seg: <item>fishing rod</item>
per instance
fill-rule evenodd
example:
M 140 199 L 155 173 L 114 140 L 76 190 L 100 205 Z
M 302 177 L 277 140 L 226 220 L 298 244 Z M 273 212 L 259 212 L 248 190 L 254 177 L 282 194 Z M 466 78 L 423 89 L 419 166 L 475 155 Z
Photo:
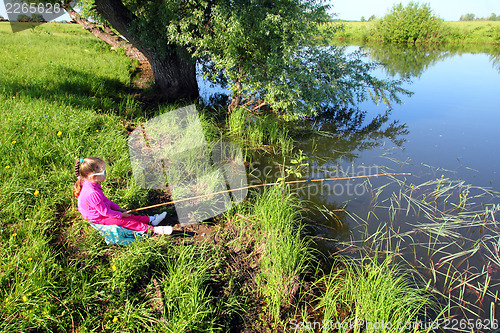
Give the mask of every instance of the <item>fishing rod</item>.
M 280 182 L 252 185 L 244 187 L 216 192 L 182 199 L 169 201 L 164 203 L 157 204 L 140 208 L 129 210 L 125 213 L 130 213 L 144 210 L 158 207 L 170 204 L 174 204 L 190 200 L 198 199 L 219 194 L 237 191 L 252 188 L 267 186 L 271 186 L 283 184 L 292 184 L 312 182 L 317 182 L 339 180 L 344 180 L 375 177 L 384 176 L 411 175 L 411 173 L 382 173 L 380 174 L 367 175 L 359 176 L 351 176 L 331 178 L 325 178 L 309 179 L 281 182 Z

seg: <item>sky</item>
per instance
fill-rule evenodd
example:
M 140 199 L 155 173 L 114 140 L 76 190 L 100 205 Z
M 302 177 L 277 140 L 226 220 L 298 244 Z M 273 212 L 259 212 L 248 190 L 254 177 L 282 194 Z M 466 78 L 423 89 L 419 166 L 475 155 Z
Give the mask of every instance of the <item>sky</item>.
M 424 0 L 419 3 L 428 3 L 437 15 L 442 18 L 449 21 L 458 21 L 461 15 L 472 13 L 480 17 L 486 17 L 493 13 L 500 15 L 500 0 Z M 333 5 L 333 12 L 338 14 L 337 18 L 348 20 L 360 20 L 362 15 L 367 19 L 372 15 L 381 17 L 390 10 L 395 3 L 402 3 L 406 5 L 410 0 L 331 0 Z M 3 0 L 0 0 L 0 16 L 7 17 Z M 69 20 L 69 16 L 66 15 L 58 20 Z
M 479 17 L 486 17 L 493 13 L 500 15 L 500 0 L 424 0 L 422 1 L 415 1 L 421 3 L 428 3 L 436 15 L 448 21 L 458 21 L 461 16 L 468 13 L 472 13 Z M 362 15 L 367 19 L 372 15 L 379 17 L 383 16 L 392 8 L 394 4 L 401 3 L 405 5 L 411 1 L 409 0 L 331 0 L 333 7 L 333 12 L 338 14 L 337 18 L 348 20 L 360 20 Z

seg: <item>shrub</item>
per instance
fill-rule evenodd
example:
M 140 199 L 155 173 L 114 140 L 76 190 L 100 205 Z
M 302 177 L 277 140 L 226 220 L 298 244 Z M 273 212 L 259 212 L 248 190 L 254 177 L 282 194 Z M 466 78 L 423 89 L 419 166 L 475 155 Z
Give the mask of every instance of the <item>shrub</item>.
M 31 19 L 31 21 L 39 23 L 46 22 L 46 21 L 42 15 L 43 14 L 32 14 Z
M 405 8 L 401 3 L 394 5 L 391 11 L 375 23 L 374 30 L 377 37 L 386 42 L 401 43 L 435 43 L 440 41 L 442 37 L 443 20 L 433 14 L 432 10 L 428 4 L 421 5 L 412 1 Z
M 500 27 L 496 26 L 498 27 L 491 27 L 489 31 L 487 32 L 488 36 L 492 38 L 495 43 L 500 43 Z
M 18 15 L 17 20 L 19 22 L 29 22 L 31 21 L 31 17 L 27 15 L 23 14 L 19 14 L 21 15 Z

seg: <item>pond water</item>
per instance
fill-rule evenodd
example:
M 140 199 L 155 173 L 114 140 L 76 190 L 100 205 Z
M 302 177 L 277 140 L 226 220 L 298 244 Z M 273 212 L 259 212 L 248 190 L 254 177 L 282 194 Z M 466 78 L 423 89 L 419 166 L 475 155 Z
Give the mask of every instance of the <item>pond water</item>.
M 357 110 L 345 110 L 331 117 L 296 123 L 292 131 L 303 135 L 296 135 L 297 145 L 309 159 L 309 165 L 301 170 L 303 178 L 308 179 L 371 175 L 383 173 L 412 173 L 401 175 L 299 184 L 293 188 L 308 204 L 308 217 L 314 226 L 311 232 L 318 240 L 318 246 L 326 255 L 341 253 L 354 256 L 376 250 L 387 250 L 401 255 L 404 261 L 416 269 L 447 305 L 454 306 L 446 315 L 467 319 L 500 319 L 499 284 L 499 230 L 495 222 L 500 222 L 500 162 L 500 129 L 500 58 L 498 48 L 441 50 L 364 47 L 368 59 L 386 63 L 376 76 L 394 78 L 409 78 L 411 82 L 405 84 L 405 88 L 413 92 L 412 96 L 403 98 L 403 103 L 392 105 L 391 109 L 368 102 L 361 104 Z M 266 182 L 274 182 L 280 175 L 278 164 L 283 163 L 264 154 L 255 156 L 252 162 L 253 175 Z
M 410 79 L 403 86 L 414 94 L 402 99 L 403 103 L 391 107 L 365 102 L 356 109 L 339 111 L 335 115 L 314 120 L 297 122 L 289 130 L 295 134 L 297 150 L 302 150 L 309 164 L 300 170 L 303 179 L 330 178 L 348 176 L 365 176 L 388 173 L 408 173 L 412 174 L 318 182 L 294 185 L 294 190 L 306 202 L 312 227 L 310 232 L 317 240 L 318 247 L 328 256 L 340 253 L 360 258 L 359 254 L 369 255 L 377 251 L 388 251 L 398 254 L 404 262 L 418 271 L 424 281 L 440 298 L 443 303 L 453 307 L 445 315 L 461 319 L 500 320 L 500 230 L 500 150 L 500 96 L 500 48 L 492 46 L 435 49 L 363 46 L 367 59 L 385 64 L 376 75 L 381 77 Z M 280 175 L 281 158 L 274 160 L 272 156 L 256 153 L 251 160 L 251 182 L 274 182 Z M 490 331 L 483 321 L 483 328 L 475 326 L 473 331 Z M 351 52 L 360 46 L 348 46 L 345 52 Z
M 405 137 L 406 141 L 401 147 L 405 149 L 398 154 L 400 160 L 411 159 L 415 164 L 424 163 L 437 167 L 453 170 L 453 177 L 466 180 L 478 186 L 487 186 L 500 190 L 499 149 L 500 135 L 498 128 L 500 117 L 500 72 L 492 62 L 490 55 L 482 53 L 478 54 L 465 53 L 461 54 L 449 54 L 427 69 L 407 87 L 415 93 L 412 97 L 404 99 L 404 105 L 394 106 L 392 117 L 407 125 L 409 133 Z

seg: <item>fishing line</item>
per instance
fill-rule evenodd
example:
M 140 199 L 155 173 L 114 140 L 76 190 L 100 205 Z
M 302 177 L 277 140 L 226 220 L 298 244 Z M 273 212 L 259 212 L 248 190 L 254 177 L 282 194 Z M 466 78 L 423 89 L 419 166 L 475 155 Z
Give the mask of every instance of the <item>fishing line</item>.
M 191 200 L 198 199 L 219 194 L 232 192 L 251 188 L 255 188 L 259 187 L 280 185 L 314 182 L 318 182 L 338 180 L 344 180 L 375 177 L 384 176 L 411 175 L 411 173 L 382 173 L 380 174 L 367 175 L 357 176 L 351 176 L 331 178 L 326 178 L 308 179 L 291 181 L 283 182 L 278 182 L 262 184 L 252 185 L 244 187 L 233 189 L 216 192 L 182 199 L 169 201 L 164 203 L 157 204 L 140 208 L 129 210 L 125 213 L 130 213 L 144 210 L 158 207 L 171 204 L 174 204 Z

